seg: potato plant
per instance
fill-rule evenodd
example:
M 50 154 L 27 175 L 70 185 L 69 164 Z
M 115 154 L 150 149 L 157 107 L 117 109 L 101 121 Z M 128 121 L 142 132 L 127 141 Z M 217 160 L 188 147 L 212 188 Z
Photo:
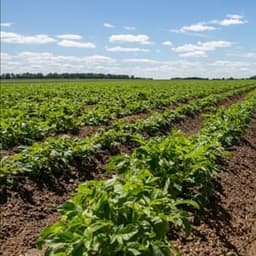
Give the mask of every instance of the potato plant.
M 173 245 L 168 242 L 167 233 L 173 228 L 183 228 L 187 233 L 190 231 L 188 207 L 184 208 L 184 204 L 198 209 L 202 198 L 206 200 L 211 188 L 211 178 L 219 172 L 218 164 L 225 151 L 225 147 L 237 142 L 239 138 L 248 125 L 251 116 L 256 110 L 256 96 L 254 91 L 244 102 L 233 105 L 228 110 L 220 109 L 206 118 L 203 128 L 198 135 L 186 138 L 180 132 L 174 132 L 165 138 L 159 139 L 153 139 L 147 142 L 141 141 L 142 146 L 134 151 L 131 155 L 120 156 L 113 159 L 108 168 L 116 170 L 117 174 L 112 179 L 96 181 L 89 181 L 79 186 L 77 193 L 74 197 L 58 208 L 62 217 L 59 221 L 43 230 L 37 242 L 40 249 L 47 243 L 47 249 L 45 255 L 74 255 L 78 256 L 87 255 L 135 255 L 162 256 L 178 254 Z

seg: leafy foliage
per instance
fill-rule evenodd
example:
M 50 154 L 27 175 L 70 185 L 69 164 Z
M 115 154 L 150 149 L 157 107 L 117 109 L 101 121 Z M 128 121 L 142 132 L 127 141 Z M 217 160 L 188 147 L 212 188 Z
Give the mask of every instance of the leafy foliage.
M 59 211 L 62 216 L 61 220 L 42 231 L 38 244 L 41 249 L 46 242 L 48 246 L 46 255 L 152 255 L 174 255 L 167 240 L 167 233 L 171 227 L 182 228 L 188 233 L 190 229 L 188 212 L 182 206 L 187 205 L 198 208 L 202 198 L 206 199 L 210 189 L 210 178 L 218 172 L 217 164 L 225 152 L 223 146 L 228 146 L 235 142 L 245 129 L 256 106 L 256 95 L 251 95 L 246 101 L 233 106 L 226 110 L 221 109 L 207 118 L 204 127 L 197 136 L 186 138 L 179 132 L 173 132 L 164 139 L 153 139 L 146 143 L 141 141 L 142 146 L 131 154 L 114 158 L 108 168 L 114 169 L 119 173 L 111 179 L 99 181 L 89 181 L 79 186 L 77 194 L 70 200 L 60 206 Z M 239 121 L 235 121 L 238 117 Z
M 32 84 L 24 84 L 20 81 L 18 84 L 8 83 L 1 84 L 1 110 L 0 114 L 1 120 L 0 127 L 1 143 L 0 148 L 6 149 L 18 145 L 31 145 L 35 141 L 41 140 L 47 137 L 67 132 L 77 134 L 81 126 L 92 125 L 109 125 L 113 120 L 130 115 L 147 112 L 153 108 L 161 109 L 172 104 L 185 103 L 192 99 L 197 100 L 207 96 L 212 93 L 215 94 L 235 90 L 245 90 L 255 87 L 255 85 L 247 85 L 243 80 L 244 86 L 241 86 L 241 81 L 233 83 L 231 89 L 229 83 L 219 83 L 215 81 L 208 81 L 208 87 L 206 88 L 201 80 L 195 84 L 195 81 L 185 82 L 180 81 L 178 82 L 172 81 L 170 85 L 164 81 L 123 81 L 103 83 L 90 81 L 90 83 L 69 83 L 62 81 L 53 83 L 49 82 L 44 82 Z M 195 102 L 182 109 L 181 113 L 193 115 L 198 109 L 199 105 Z

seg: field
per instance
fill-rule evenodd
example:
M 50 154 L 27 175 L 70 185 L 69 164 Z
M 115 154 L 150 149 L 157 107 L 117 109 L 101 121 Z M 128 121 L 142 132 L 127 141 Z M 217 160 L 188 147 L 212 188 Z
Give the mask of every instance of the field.
M 194 80 L 166 81 L 142 80 L 64 81 L 44 81 L 2 82 L 1 87 L 1 132 L 0 207 L 0 255 L 59 255 L 110 255 L 189 255 L 232 255 L 253 256 L 256 250 L 256 208 L 255 204 L 256 192 L 256 80 Z

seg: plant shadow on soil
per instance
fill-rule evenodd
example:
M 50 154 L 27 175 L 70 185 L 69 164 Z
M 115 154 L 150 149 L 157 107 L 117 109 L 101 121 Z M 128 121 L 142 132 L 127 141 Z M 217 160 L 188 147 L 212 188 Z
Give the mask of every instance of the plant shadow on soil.
M 222 185 L 216 180 L 214 180 L 214 190 L 219 192 L 214 192 L 210 197 L 208 203 L 205 208 L 200 211 L 194 216 L 193 225 L 198 226 L 203 223 L 208 228 L 215 231 L 214 233 L 219 237 L 219 239 L 225 248 L 229 249 L 239 255 L 237 248 L 230 242 L 223 231 L 224 230 L 233 230 L 231 219 L 232 217 L 228 211 L 228 210 L 223 207 L 220 202 L 221 202 L 220 194 L 224 195 L 223 192 Z M 199 229 L 192 228 L 194 234 L 202 239 L 202 241 L 206 241 L 209 239 L 206 234 Z
M 237 256 L 240 255 L 237 249 L 228 239 L 223 231 L 223 230 L 233 230 L 231 219 L 232 217 L 228 211 L 228 210 L 223 207 L 221 203 L 221 199 L 220 195 L 225 196 L 224 191 L 220 182 L 216 178 L 213 182 L 214 190 L 213 194 L 209 197 L 206 205 L 202 208 L 198 210 L 190 209 L 190 212 L 192 212 L 191 231 L 192 237 L 187 235 L 182 231 L 174 229 L 170 229 L 170 233 L 168 235 L 169 240 L 173 241 L 178 240 L 182 243 L 186 243 L 188 241 L 193 243 L 194 238 L 203 242 L 208 243 L 211 238 L 205 230 L 212 230 L 221 242 L 224 247 L 237 254 Z

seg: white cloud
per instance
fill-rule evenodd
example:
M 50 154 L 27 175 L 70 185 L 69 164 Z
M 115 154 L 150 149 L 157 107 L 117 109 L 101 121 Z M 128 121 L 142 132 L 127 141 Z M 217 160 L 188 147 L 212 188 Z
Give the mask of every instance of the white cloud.
M 7 73 L 40 72 L 44 73 L 55 72 L 93 72 L 134 75 L 138 77 L 149 77 L 167 79 L 174 77 L 202 76 L 211 78 L 216 77 L 233 77 L 237 78 L 242 77 L 249 77 L 255 74 L 256 66 L 256 61 L 230 61 L 220 59 L 212 62 L 210 61 L 187 61 L 185 60 L 169 61 L 139 58 L 135 59 L 114 59 L 107 56 L 98 55 L 88 56 L 69 56 L 57 55 L 46 52 L 22 52 L 13 56 L 4 52 L 3 55 L 1 73 Z
M 125 63 L 129 63 L 144 64 L 159 64 L 162 62 L 151 59 L 135 58 L 130 58 L 128 59 L 124 59 L 121 61 Z
M 165 41 L 161 43 L 163 44 L 162 45 L 168 46 L 172 46 L 174 44 L 170 41 Z
M 114 28 L 115 26 L 109 23 L 104 23 L 103 26 L 107 28 Z
M 1 60 L 8 60 L 10 57 L 11 56 L 7 53 L 5 53 L 1 52 L 0 55 Z
M 118 46 L 116 47 L 108 48 L 107 46 L 106 50 L 108 51 L 113 52 L 149 52 L 149 49 L 139 48 L 134 48 L 122 47 Z
M 3 27 L 9 27 L 13 24 L 9 22 L 3 22 L 5 23 L 0 23 L 0 26 Z
M 61 35 L 55 36 L 60 39 L 71 40 L 78 40 L 82 39 L 82 36 L 77 34 L 63 34 Z
M 224 19 L 220 20 L 218 20 L 204 21 L 189 25 L 185 26 L 180 27 L 182 28 L 176 29 L 172 29 L 170 30 L 171 32 L 187 34 L 187 35 L 202 36 L 202 34 L 197 34 L 195 33 L 202 32 L 213 31 L 217 29 L 217 26 L 226 26 L 244 24 L 249 22 L 245 20 L 243 16 L 235 14 L 227 14 Z
M 243 19 L 244 17 L 240 15 L 234 14 L 227 14 L 226 17 L 233 19 Z
M 195 50 L 197 51 L 186 52 L 178 55 L 181 57 L 207 57 L 207 54 L 203 51 L 199 51 Z
M 250 52 L 248 53 L 247 54 L 246 52 L 245 57 L 250 58 L 256 58 L 256 52 Z
M 81 58 L 81 60 L 84 60 L 89 62 L 98 63 L 111 63 L 115 62 L 113 58 L 108 57 L 100 55 L 92 55 L 94 56 L 89 56 Z
M 55 55 L 51 53 L 45 52 L 22 52 L 17 55 L 17 57 L 25 60 L 32 63 L 43 64 L 48 62 L 62 65 L 64 63 L 69 64 L 66 62 L 70 62 L 70 64 L 78 63 L 81 64 L 81 63 L 86 64 L 104 63 L 105 64 L 113 63 L 114 59 L 111 58 L 106 56 L 101 55 L 83 56 L 76 56 L 64 55 L 66 56 L 60 55 Z
M 4 64 L 7 63 L 9 64 L 10 62 L 13 63 L 12 59 L 12 55 L 11 57 L 8 53 L 1 52 L 0 55 L 0 61 L 1 67 L 0 71 L 3 67 L 4 69 Z
M 185 45 L 174 48 L 172 48 L 172 50 L 179 53 L 181 52 L 185 52 L 196 51 L 196 50 L 201 51 L 212 51 L 218 49 L 216 48 L 230 47 L 234 44 L 233 42 L 225 41 L 213 41 L 203 42 L 203 43 L 199 41 L 197 44 L 185 44 Z
M 90 42 L 81 42 L 69 40 L 63 40 L 57 43 L 59 46 L 66 47 L 82 48 L 94 48 L 96 47 L 95 44 L 94 44 Z
M 109 42 L 113 43 L 117 42 L 122 43 L 134 43 L 147 44 L 151 44 L 151 42 L 149 42 L 149 36 L 141 34 L 137 35 L 127 34 L 121 34 L 117 35 L 113 35 L 109 37 Z
M 105 72 L 112 70 L 110 69 L 115 67 L 115 60 L 109 57 L 100 55 L 84 56 L 69 56 L 57 55 L 47 52 L 21 52 L 16 55 L 9 55 L 3 54 L 4 58 L 1 61 L 1 72 L 4 73 L 11 72 L 15 73 L 32 72 L 40 72 L 44 73 L 55 72 Z M 105 67 L 103 69 L 99 67 Z
M 209 51 L 213 51 L 217 49 L 218 48 L 223 48 L 230 47 L 234 44 L 233 42 L 225 41 L 210 41 L 206 42 L 197 42 L 197 44 L 187 44 L 173 48 L 171 49 L 175 52 L 180 53 L 180 56 L 183 57 L 206 57 L 206 53 L 205 52 Z
M 127 30 L 136 30 L 136 27 L 132 26 L 124 26 L 124 29 Z
M 231 61 L 223 61 L 221 60 L 212 62 L 202 61 L 187 61 L 183 60 L 173 61 L 158 61 L 147 59 L 128 59 L 121 61 L 125 64 L 117 69 L 122 73 L 133 74 L 140 77 L 150 77 L 163 79 L 167 79 L 173 77 L 191 77 L 193 76 L 214 78 L 215 77 L 233 77 L 237 78 L 242 77 L 249 77 L 253 75 L 256 67 L 256 63 L 251 62 Z
M 217 24 L 223 26 L 227 26 L 234 25 L 245 24 L 249 22 L 245 20 L 244 21 L 244 17 L 240 15 L 234 14 L 228 14 L 225 19 L 221 20 L 216 20 L 212 21 L 213 24 Z
M 230 64 L 230 67 L 235 68 L 243 68 L 248 67 L 252 64 L 251 63 L 240 61 L 236 61 L 222 60 L 218 60 L 216 61 L 215 61 L 211 63 L 209 63 L 209 66 L 220 67 L 228 67 Z
M 195 23 L 197 24 L 193 24 L 188 26 L 184 26 L 177 30 L 172 30 L 175 32 L 181 33 L 192 32 L 200 32 L 211 31 L 216 30 L 216 28 L 212 26 L 206 25 L 203 23 Z
M 52 38 L 47 35 L 41 34 L 31 36 L 27 36 L 20 34 L 11 32 L 7 32 L 1 31 L 1 36 L 2 42 L 7 43 L 26 44 L 45 44 L 49 43 L 56 42 L 56 39 Z
M 196 23 L 198 24 L 193 24 L 189 26 L 185 26 L 182 28 L 184 31 L 197 32 L 212 31 L 216 29 L 215 27 L 206 25 L 201 23 Z

